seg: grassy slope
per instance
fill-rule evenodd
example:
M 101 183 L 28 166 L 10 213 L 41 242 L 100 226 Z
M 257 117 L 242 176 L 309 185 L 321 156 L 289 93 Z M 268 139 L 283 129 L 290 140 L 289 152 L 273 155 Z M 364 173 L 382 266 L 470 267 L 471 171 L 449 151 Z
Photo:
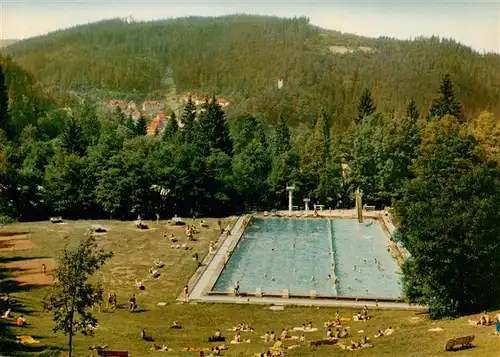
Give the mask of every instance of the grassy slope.
M 75 336 L 75 346 L 76 356 L 92 355 L 87 349 L 90 345 L 108 344 L 111 349 L 128 350 L 132 356 L 155 356 L 159 353 L 149 351 L 150 344 L 141 340 L 139 336 L 142 328 L 146 328 L 147 334 L 153 336 L 158 344 L 165 344 L 174 349 L 168 356 L 193 356 L 198 354 L 179 351 L 184 346 L 211 346 L 205 340 L 217 327 L 222 331 L 241 322 L 250 323 L 256 330 L 255 334 L 245 332 L 244 337 L 252 339 L 252 343 L 236 346 L 231 345 L 225 356 L 253 356 L 253 353 L 264 351 L 267 346 L 257 338 L 267 330 L 281 331 L 283 327 L 298 326 L 311 320 L 317 327 L 334 314 L 334 309 L 316 308 L 287 308 L 283 311 L 271 311 L 263 306 L 242 306 L 218 304 L 184 304 L 175 301 L 185 283 L 195 270 L 195 264 L 191 258 L 192 252 L 198 252 L 202 257 L 208 249 L 208 242 L 216 237 L 216 220 L 209 219 L 210 229 L 199 234 L 192 251 L 171 250 L 169 242 L 162 237 L 162 229 L 155 223 L 148 223 L 152 229 L 141 232 L 134 230 L 131 222 L 106 221 L 98 222 L 78 221 L 63 225 L 53 225 L 49 223 L 28 223 L 9 226 L 10 230 L 32 232 L 30 239 L 36 244 L 36 249 L 1 254 L 6 258 L 17 256 L 30 257 L 55 256 L 56 252 L 67 242 L 73 242 L 84 233 L 91 223 L 102 223 L 110 231 L 98 237 L 105 249 L 114 251 L 115 255 L 105 266 L 96 278 L 104 284 L 106 296 L 109 291 L 117 291 L 118 303 L 125 307 L 112 313 L 96 313 L 99 320 L 99 326 L 94 337 Z M 500 350 L 500 340 L 492 334 L 494 328 L 469 326 L 466 318 L 450 321 L 429 322 L 426 316 L 414 312 L 373 310 L 374 319 L 365 323 L 350 323 L 351 331 L 363 329 L 370 337 L 380 328 L 387 328 L 390 324 L 396 330 L 395 334 L 375 341 L 375 348 L 356 352 L 365 356 L 381 356 L 385 355 L 406 357 L 445 356 L 444 345 L 449 338 L 472 334 L 476 335 L 476 348 L 463 353 L 469 356 L 497 356 Z M 46 289 L 34 289 L 29 291 L 15 294 L 32 310 L 26 315 L 30 326 L 23 328 L 13 327 L 14 334 L 28 334 L 39 338 L 43 344 L 65 346 L 66 338 L 60 334 L 53 335 L 51 316 L 40 311 L 40 301 Z M 302 347 L 287 352 L 287 356 L 317 356 L 334 355 L 345 356 L 353 354 L 333 347 L 308 348 Z M 138 292 L 133 281 L 136 277 L 140 280 L 147 275 L 148 268 L 156 258 L 162 259 L 166 264 L 159 279 L 151 282 L 144 280 L 146 291 Z M 139 307 L 143 312 L 131 314 L 125 308 L 131 293 L 136 293 Z M 184 327 L 181 331 L 168 329 L 173 320 L 179 320 Z M 322 327 L 318 333 L 307 334 L 306 338 L 320 338 L 326 333 Z M 342 316 L 351 316 L 357 312 L 352 309 L 341 309 Z M 430 327 L 442 326 L 443 332 L 426 332 Z M 164 307 L 157 307 L 157 301 L 165 301 L 169 304 Z M 184 230 L 178 230 L 176 234 L 182 237 L 181 244 L 184 240 Z M 226 336 L 233 337 L 228 331 Z

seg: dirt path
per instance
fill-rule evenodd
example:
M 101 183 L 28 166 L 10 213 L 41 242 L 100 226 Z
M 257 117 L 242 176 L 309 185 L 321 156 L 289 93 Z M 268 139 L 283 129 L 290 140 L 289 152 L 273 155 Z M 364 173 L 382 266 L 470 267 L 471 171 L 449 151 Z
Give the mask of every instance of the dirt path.
M 10 261 L 6 258 L 8 262 L 1 265 L 9 270 L 12 275 L 12 278 L 22 286 L 25 285 L 49 285 L 53 284 L 53 278 L 52 273 L 57 264 L 52 258 L 43 258 L 31 259 L 28 257 L 25 259 Z M 0 234 L 0 253 L 22 251 L 35 248 L 35 244 L 31 240 L 27 239 L 30 235 L 25 232 L 20 233 L 1 231 Z M 43 271 L 42 265 L 44 264 L 46 268 L 45 274 Z

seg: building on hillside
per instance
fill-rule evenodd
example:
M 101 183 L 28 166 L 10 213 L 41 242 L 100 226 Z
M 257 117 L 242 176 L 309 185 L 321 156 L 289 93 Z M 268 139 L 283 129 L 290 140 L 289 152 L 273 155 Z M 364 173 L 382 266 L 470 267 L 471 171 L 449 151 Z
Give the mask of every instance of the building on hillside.
M 133 101 L 130 101 L 127 105 L 127 109 L 131 110 L 135 110 L 137 109 L 137 105 L 136 105 L 135 101 L 131 100 Z
M 193 99 L 194 102 L 196 106 L 202 105 L 210 102 L 210 98 L 208 97 L 196 97 L 196 99 Z
M 218 104 L 222 107 L 225 107 L 229 105 L 230 103 L 230 101 L 226 99 L 222 98 L 220 98 L 216 100 L 217 104 Z
M 126 108 L 123 112 L 125 116 L 125 117 L 129 117 L 129 116 L 135 121 L 139 120 L 141 116 L 141 113 L 136 109 Z
M 163 106 L 159 101 L 155 100 L 146 100 L 148 101 L 144 101 L 142 107 L 143 111 L 148 111 L 146 112 L 162 110 L 163 108 Z
M 120 107 L 122 110 L 126 108 L 124 101 L 122 100 L 111 100 L 107 103 L 111 106 L 114 107 Z
M 165 127 L 167 123 L 168 117 L 167 117 L 163 114 L 158 114 L 156 118 L 153 121 L 152 119 L 151 123 L 146 127 L 147 135 L 153 136 L 157 133 L 160 135 L 164 133 Z

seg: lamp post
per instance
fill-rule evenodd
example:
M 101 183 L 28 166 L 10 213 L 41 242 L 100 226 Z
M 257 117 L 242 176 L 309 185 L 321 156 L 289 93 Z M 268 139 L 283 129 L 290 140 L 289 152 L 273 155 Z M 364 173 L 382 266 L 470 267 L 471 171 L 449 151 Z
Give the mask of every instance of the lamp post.
M 358 186 L 358 188 L 356 190 L 356 209 L 359 223 L 363 223 L 362 201 L 362 193 Z
M 289 206 L 288 211 L 289 209 L 289 214 L 290 218 L 292 215 L 293 205 L 293 192 L 295 188 L 295 186 L 287 186 L 286 188 L 289 194 Z
M 310 200 L 309 198 L 305 198 L 303 199 L 305 206 L 305 214 L 306 218 L 308 216 L 309 208 L 308 203 L 309 205 Z

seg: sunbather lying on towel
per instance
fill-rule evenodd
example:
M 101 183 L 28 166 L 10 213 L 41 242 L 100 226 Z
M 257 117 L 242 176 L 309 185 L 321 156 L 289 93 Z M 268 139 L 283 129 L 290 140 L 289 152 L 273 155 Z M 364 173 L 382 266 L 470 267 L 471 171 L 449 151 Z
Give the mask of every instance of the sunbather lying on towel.
M 488 326 L 492 324 L 492 322 L 489 317 L 488 315 L 482 315 L 477 321 L 469 320 L 468 321 L 470 325 L 484 326 Z
M 159 346 L 154 343 L 153 344 L 150 350 L 157 351 L 164 351 L 166 352 L 173 351 L 173 350 L 169 348 L 165 345 Z
M 174 321 L 172 326 L 169 328 L 176 329 L 181 329 L 182 327 L 179 323 L 178 321 Z
M 182 351 L 198 352 L 202 351 L 207 352 L 211 351 L 211 348 L 195 347 L 186 347 L 182 349 L 184 350 Z
M 31 336 L 16 336 L 16 341 L 17 343 L 28 344 L 38 344 L 41 342 L 36 340 Z
M 293 330 L 296 331 L 310 332 L 314 332 L 318 331 L 318 328 L 311 327 L 303 325 L 304 326 L 298 327 L 293 327 Z
M 347 338 L 349 334 L 346 328 L 344 328 L 340 333 L 338 337 L 341 338 Z
M 12 309 L 8 308 L 1 317 L 4 319 L 12 319 L 14 318 L 12 314 L 11 315 L 11 310 Z
M 106 349 L 108 346 L 109 345 L 98 346 L 92 345 L 91 347 L 90 345 L 88 349 L 91 350 L 97 350 L 97 351 Z
M 164 267 L 165 264 L 160 260 L 158 259 L 157 258 L 154 262 L 155 267 L 160 268 Z
M 230 341 L 230 344 L 236 344 L 247 343 L 251 343 L 251 340 L 249 339 L 244 340 L 238 341 L 234 340 Z
M 208 338 L 209 342 L 221 342 L 225 341 L 225 337 L 221 336 L 221 334 L 220 330 L 217 329 L 214 334 L 215 335 L 211 336 Z
M 241 323 L 234 327 L 230 329 L 227 329 L 227 331 L 232 331 L 249 332 L 253 332 L 254 330 L 250 325 Z

